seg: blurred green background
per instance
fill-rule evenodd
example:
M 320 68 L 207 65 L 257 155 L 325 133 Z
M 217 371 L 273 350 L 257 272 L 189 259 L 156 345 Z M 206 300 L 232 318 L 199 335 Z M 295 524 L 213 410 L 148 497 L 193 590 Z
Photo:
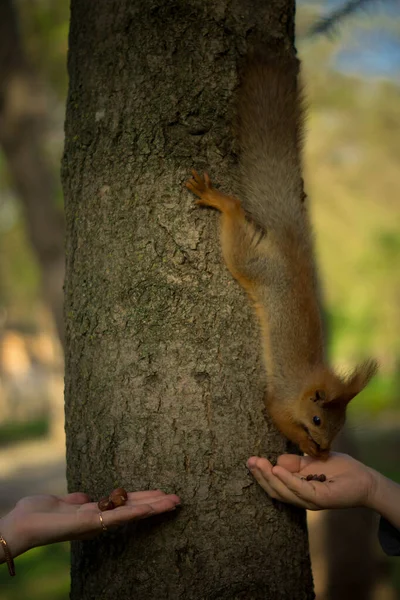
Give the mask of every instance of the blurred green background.
M 396 2 L 369 2 L 369 11 L 358 12 L 338 22 L 332 31 L 316 36 L 309 36 L 310 27 L 345 1 L 299 2 L 297 20 L 298 42 L 309 106 L 306 146 L 306 190 L 311 199 L 321 277 L 323 282 L 330 335 L 330 349 L 333 361 L 346 371 L 363 357 L 374 356 L 380 361 L 380 373 L 350 408 L 350 422 L 366 461 L 400 482 L 399 450 L 400 310 L 400 62 L 400 12 Z M 25 464 L 15 452 L 21 444 L 47 442 L 49 448 L 41 455 L 38 446 L 25 446 L 40 453 L 43 466 L 50 454 L 60 457 L 54 472 L 63 472 L 64 445 L 62 419 L 62 352 L 51 315 L 42 299 L 40 269 L 26 233 L 26 225 L 19 198 L 13 187 L 6 160 L 0 153 L 0 384 L 0 464 L 11 464 L 11 454 L 16 457 L 14 472 L 0 472 L 0 512 L 9 509 L 21 490 L 15 484 Z M 49 123 L 46 135 L 46 151 L 57 177 L 62 150 L 64 109 L 67 87 L 66 65 L 69 7 L 67 0 L 21 0 L 16 3 L 23 43 L 49 100 Z M 0 600 L 67 600 L 69 587 L 69 554 L 68 543 L 51 547 L 35 549 L 16 560 L 18 576 L 11 581 L 5 568 L 0 568 Z M 400 598 L 400 560 L 391 562 L 390 572 L 392 595 L 378 598 Z M 66 484 L 50 477 L 38 482 L 42 490 L 57 493 Z M 25 395 L 33 380 L 38 384 L 36 397 L 26 399 Z M 59 188 L 54 199 L 55 205 L 62 211 L 62 196 Z M 15 397 L 20 408 L 15 410 Z

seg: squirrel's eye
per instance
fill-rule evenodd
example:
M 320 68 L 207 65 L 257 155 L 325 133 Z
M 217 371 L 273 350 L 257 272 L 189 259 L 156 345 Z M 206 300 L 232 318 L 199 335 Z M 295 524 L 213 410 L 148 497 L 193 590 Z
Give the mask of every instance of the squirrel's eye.
M 313 423 L 318 426 L 321 424 L 321 420 L 319 416 L 314 416 L 313 419 Z

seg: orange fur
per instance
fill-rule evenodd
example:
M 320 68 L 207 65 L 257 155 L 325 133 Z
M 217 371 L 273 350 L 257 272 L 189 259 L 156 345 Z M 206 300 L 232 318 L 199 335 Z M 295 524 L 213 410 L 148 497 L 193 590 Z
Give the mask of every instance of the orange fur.
M 196 204 L 213 207 L 221 212 L 221 243 L 224 259 L 232 275 L 246 291 L 252 300 L 260 325 L 263 344 L 263 354 L 268 380 L 267 407 L 274 423 L 287 438 L 298 444 L 303 452 L 322 458 L 326 457 L 335 436 L 343 425 L 348 402 L 362 390 L 376 371 L 376 362 L 368 361 L 359 366 L 349 378 L 343 378 L 334 373 L 326 360 L 311 228 L 309 224 L 301 174 L 301 136 L 303 115 L 297 77 L 298 65 L 296 59 L 279 57 L 271 61 L 263 60 L 250 66 L 242 87 L 239 139 L 242 147 L 241 162 L 243 205 L 238 199 L 214 189 L 207 174 L 202 177 L 193 170 L 193 178 L 185 184 L 199 199 Z

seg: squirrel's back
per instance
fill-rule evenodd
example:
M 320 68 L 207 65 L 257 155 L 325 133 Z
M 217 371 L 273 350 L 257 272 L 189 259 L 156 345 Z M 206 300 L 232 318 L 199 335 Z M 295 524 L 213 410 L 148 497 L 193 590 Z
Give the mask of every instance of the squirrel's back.
M 252 58 L 245 69 L 239 97 L 238 116 L 240 155 L 241 191 L 240 195 L 245 209 L 254 222 L 265 230 L 272 229 L 280 232 L 300 226 L 299 219 L 307 226 L 303 203 L 305 196 L 303 189 L 301 153 L 304 123 L 304 114 L 303 101 L 299 79 L 299 60 L 293 56 L 286 55 L 269 57 L 261 55 Z

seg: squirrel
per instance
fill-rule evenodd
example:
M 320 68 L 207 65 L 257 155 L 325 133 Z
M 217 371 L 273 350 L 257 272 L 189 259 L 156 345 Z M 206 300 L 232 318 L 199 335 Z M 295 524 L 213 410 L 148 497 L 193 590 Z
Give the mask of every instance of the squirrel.
M 313 239 L 302 175 L 302 148 L 305 113 L 302 89 L 299 80 L 300 61 L 295 57 L 287 55 L 270 57 L 260 55 L 249 62 L 242 82 L 238 105 L 239 172 L 242 201 L 214 188 L 208 175 L 200 176 L 195 170 L 185 186 L 199 198 L 195 204 L 216 208 L 221 212 L 221 243 L 224 260 L 232 275 L 246 291 L 252 301 L 260 324 L 267 381 L 266 408 L 276 427 L 303 452 L 311 456 L 326 460 L 333 440 L 344 424 L 347 405 L 368 383 L 377 370 L 377 361 L 370 359 L 358 365 L 349 376 L 340 376 L 334 372 L 326 357 Z

